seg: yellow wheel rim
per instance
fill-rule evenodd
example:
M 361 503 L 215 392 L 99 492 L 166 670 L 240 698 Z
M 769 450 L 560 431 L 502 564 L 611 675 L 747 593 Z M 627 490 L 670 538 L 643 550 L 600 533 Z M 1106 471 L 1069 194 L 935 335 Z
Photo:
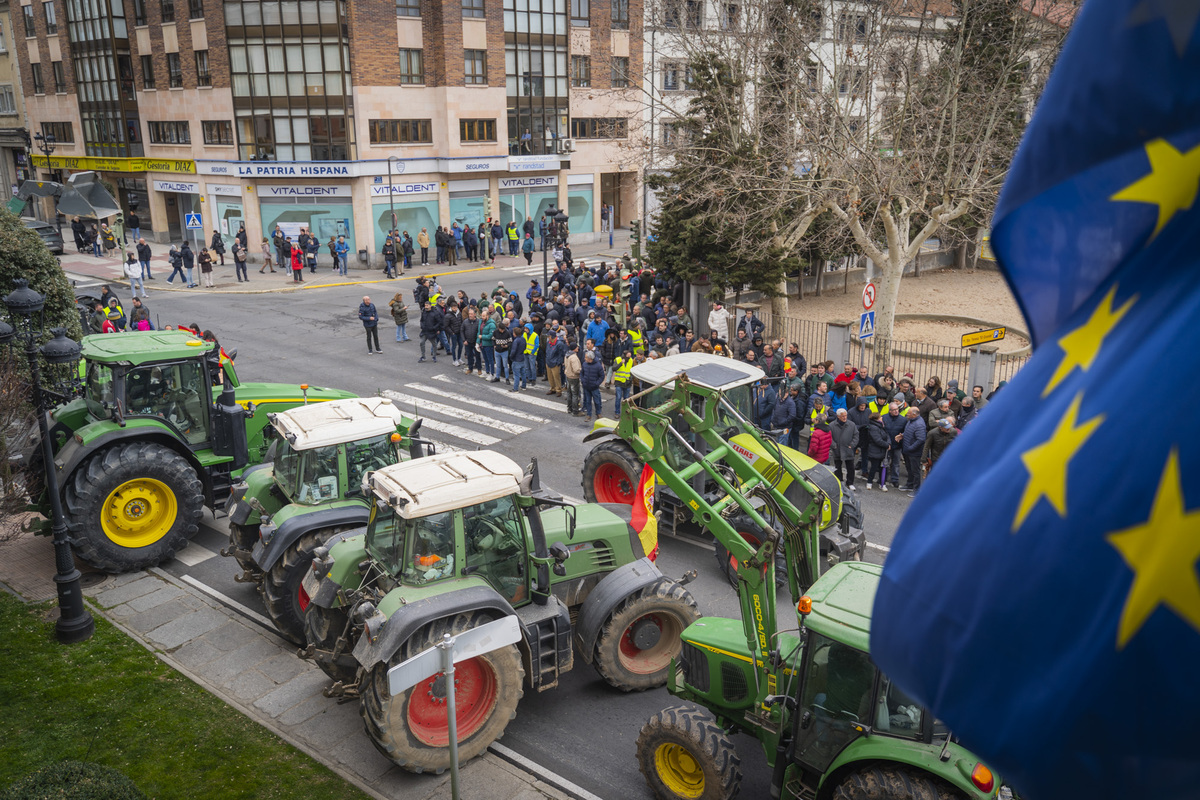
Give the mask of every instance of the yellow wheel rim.
M 151 478 L 137 478 L 121 484 L 107 497 L 101 512 L 101 526 L 108 539 L 121 547 L 130 548 L 143 547 L 157 542 L 167 534 L 176 519 L 177 511 L 177 501 L 174 493 L 166 484 Z
M 672 743 L 659 745 L 655 752 L 655 764 L 658 774 L 666 788 L 679 797 L 688 798 L 700 798 L 704 792 L 705 782 L 702 767 L 685 747 Z

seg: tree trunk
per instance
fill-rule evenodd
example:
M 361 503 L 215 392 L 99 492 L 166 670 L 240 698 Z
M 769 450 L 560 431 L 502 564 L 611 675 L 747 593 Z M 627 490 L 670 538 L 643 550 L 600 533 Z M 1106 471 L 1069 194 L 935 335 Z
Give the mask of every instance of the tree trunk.
M 822 297 L 822 279 L 827 267 L 827 259 L 820 259 L 818 262 L 818 267 L 816 271 L 816 288 L 815 293 L 817 297 Z
M 891 361 L 894 342 L 894 321 L 903 272 L 905 264 L 899 260 L 899 255 L 890 253 L 887 261 L 878 267 L 876 300 L 874 308 L 876 312 L 874 342 L 874 349 L 877 363 L 875 367 L 880 369 Z
M 771 299 L 771 312 L 774 317 L 781 320 L 789 316 L 789 299 L 787 293 L 787 281 L 784 277 L 779 283 L 776 288 L 779 294 Z M 800 280 L 804 280 L 802 274 Z
M 966 269 L 969 244 L 966 241 L 957 247 L 955 253 L 955 269 L 961 271 Z

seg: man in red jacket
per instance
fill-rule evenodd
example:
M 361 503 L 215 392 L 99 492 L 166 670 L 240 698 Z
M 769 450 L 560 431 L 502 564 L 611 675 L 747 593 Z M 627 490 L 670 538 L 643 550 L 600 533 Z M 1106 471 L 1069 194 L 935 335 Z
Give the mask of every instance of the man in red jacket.
M 834 381 L 834 385 L 844 383 L 848 383 L 856 378 L 854 369 L 850 362 L 846 362 L 844 365 L 844 370 L 842 374 L 837 375 Z

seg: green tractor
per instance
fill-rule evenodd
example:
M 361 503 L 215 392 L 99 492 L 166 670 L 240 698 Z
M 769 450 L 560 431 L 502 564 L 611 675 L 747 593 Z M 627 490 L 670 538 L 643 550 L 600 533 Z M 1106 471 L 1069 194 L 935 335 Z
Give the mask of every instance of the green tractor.
M 689 703 L 660 711 L 643 726 L 637 744 L 638 765 L 658 800 L 731 800 L 738 792 L 742 769 L 731 735 L 742 732 L 758 740 L 772 769 L 771 797 L 801 800 L 962 800 L 1013 796 L 989 768 L 956 741 L 948 729 L 874 667 L 868 650 L 870 615 L 882 567 L 852 560 L 829 565 L 819 545 L 828 493 L 786 458 L 778 462 L 800 494 L 782 492 L 780 475 L 763 473 L 726 434 L 731 422 L 761 449 L 775 448 L 719 390 L 690 381 L 690 371 L 653 387 L 623 405 L 617 432 L 686 504 L 695 522 L 710 530 L 729 553 L 735 568 L 742 619 L 703 617 L 682 632 L 683 645 L 668 674 L 668 691 Z M 787 584 L 798 614 L 798 631 L 784 631 L 778 625 L 775 575 L 782 550 Z M 721 489 L 720 496 L 696 492 L 689 479 L 701 473 Z M 660 398 L 653 406 L 643 402 L 649 395 Z M 670 382 L 668 395 L 654 395 Z M 669 439 L 679 448 L 671 457 Z M 703 440 L 704 453 L 691 443 Z
M 741 425 L 738 419 L 718 409 L 719 429 L 732 448 L 753 465 L 756 473 L 776 482 L 776 487 L 794 503 L 806 505 L 808 496 L 792 478 L 793 471 L 822 488 L 826 501 L 821 510 L 820 552 L 827 563 L 862 559 L 866 548 L 863 515 L 856 495 L 846 491 L 831 469 L 799 451 L 750 433 L 753 424 Z M 640 385 L 655 388 L 639 395 L 636 403 L 650 409 L 671 399 L 674 377 L 685 371 L 692 385 L 722 392 L 724 400 L 744 422 L 753 419 L 753 387 L 764 377 L 760 368 L 717 355 L 695 352 L 646 361 L 634 367 L 631 375 Z M 597 443 L 584 460 L 582 480 L 584 498 L 590 502 L 632 504 L 644 464 L 636 449 L 619 435 L 617 419 L 599 418 L 583 441 Z M 664 465 L 677 472 L 693 461 L 690 449 L 703 454 L 708 446 L 703 438 L 690 431 L 681 413 L 676 412 L 671 419 L 673 433 L 664 443 Z M 655 505 L 666 531 L 675 531 L 692 517 L 692 511 L 668 482 L 656 472 Z M 714 502 L 723 494 L 722 487 L 701 471 L 695 471 L 687 478 L 692 489 Z M 717 565 L 731 585 L 737 586 L 737 564 L 720 540 L 714 542 Z M 742 526 L 741 533 L 752 545 L 760 544 L 749 526 Z M 786 573 L 780 551 L 776 579 L 781 585 Z M 642 429 L 637 435 L 649 446 L 648 433 Z M 781 460 L 792 468 L 780 469 Z
M 303 403 L 353 396 L 343 391 L 279 384 L 240 382 L 231 361 L 220 355 L 218 346 L 181 330 L 120 335 L 96 335 L 83 338 L 84 378 L 83 396 L 52 410 L 48 422 L 59 486 L 75 555 L 99 570 L 116 573 L 146 568 L 172 558 L 195 535 L 205 506 L 215 511 L 225 501 L 236 477 L 246 465 L 261 462 L 268 445 L 263 433 L 267 415 L 253 412 L 281 411 Z M 27 485 L 36 510 L 49 517 L 49 502 L 42 479 L 41 447 L 37 447 L 26 468 Z
M 333 400 L 267 415 L 275 437 L 266 462 L 246 469 L 226 502 L 231 546 L 220 553 L 234 557 L 245 571 L 236 580 L 257 582 L 268 614 L 283 637 L 304 646 L 304 615 L 310 603 L 301 583 L 310 568 L 313 550 L 334 534 L 367 525 L 371 503 L 362 488 L 362 477 L 368 472 L 431 453 L 433 445 L 417 438 L 421 422 L 404 415 L 389 398 L 374 397 Z
M 381 469 L 363 480 L 373 500 L 367 531 L 338 533 L 317 550 L 303 589 L 311 599 L 304 622 L 309 646 L 304 652 L 337 682 L 326 694 L 359 694 L 367 733 L 378 750 L 407 771 L 441 771 L 449 766 L 445 681 L 437 675 L 394 697 L 388 690 L 388 669 L 441 641 L 443 637 L 509 615 L 521 622 L 521 642 L 463 662 L 456 667 L 457 726 L 460 758 L 471 759 L 502 735 L 526 688 L 545 692 L 573 667 L 575 649 L 612 686 L 625 692 L 663 686 L 673 657 L 679 652 L 679 634 L 699 617 L 695 600 L 682 584 L 665 577 L 645 555 L 654 549 L 631 524 L 630 507 L 589 504 L 576 507 L 540 491 L 535 462 L 526 471 L 499 452 L 478 451 L 434 455 Z

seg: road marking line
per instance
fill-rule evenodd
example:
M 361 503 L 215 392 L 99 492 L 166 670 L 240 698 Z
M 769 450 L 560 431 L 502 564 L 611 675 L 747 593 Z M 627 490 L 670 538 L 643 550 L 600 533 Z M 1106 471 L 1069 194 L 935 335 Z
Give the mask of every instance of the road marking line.
M 537 397 L 529 396 L 523 393 L 518 393 L 519 397 L 510 399 L 516 399 L 526 404 L 533 405 L 555 411 L 561 413 L 565 413 L 566 406 L 562 403 L 557 403 Z M 513 393 L 508 389 L 502 389 L 497 386 L 484 386 L 493 392 L 507 396 Z M 456 381 L 448 376 L 440 375 L 432 375 L 432 379 L 444 382 L 455 383 Z
M 193 543 L 176 554 L 176 559 L 188 566 L 194 566 L 216 556 L 215 552 Z
M 436 452 L 440 453 L 443 452 L 469 452 L 462 448 L 441 442 L 433 442 Z
M 384 395 L 398 402 L 407 404 L 415 408 L 422 417 L 428 412 L 443 414 L 447 415 L 454 419 L 470 422 L 514 434 L 520 434 L 530 431 L 528 427 L 513 423 L 508 423 L 425 399 L 391 390 L 383 390 Z
M 423 421 L 423 427 L 432 430 L 449 435 L 484 446 L 489 446 L 499 443 L 501 439 L 473 431 L 426 417 L 422 417 Z
M 274 624 L 266 617 L 189 575 L 183 575 L 179 579 L 192 586 L 251 619 L 271 631 L 277 634 L 277 630 Z
M 866 542 L 866 546 L 884 552 L 890 552 L 890 547 L 870 542 Z
M 603 800 L 601 798 L 545 767 L 521 755 L 498 742 L 494 742 L 487 748 L 500 757 L 513 763 L 536 775 L 557 788 L 581 800 Z
M 461 395 L 445 391 L 439 387 L 431 387 L 417 383 L 407 383 L 404 388 L 430 392 L 437 392 L 440 397 L 484 408 L 488 410 L 506 414 L 540 424 L 549 423 L 548 419 L 505 407 L 491 404 Z

